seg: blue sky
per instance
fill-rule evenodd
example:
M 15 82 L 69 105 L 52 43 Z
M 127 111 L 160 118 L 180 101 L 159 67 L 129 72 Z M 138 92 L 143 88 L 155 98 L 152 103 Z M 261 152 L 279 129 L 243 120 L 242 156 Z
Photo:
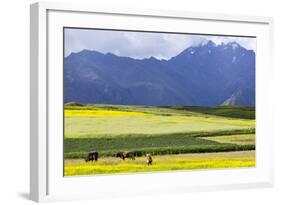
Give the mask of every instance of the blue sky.
M 152 56 L 161 59 L 168 59 L 175 56 L 188 47 L 198 45 L 210 40 L 217 44 L 226 43 L 235 41 L 247 49 L 250 49 L 256 51 L 256 38 L 237 37 L 215 36 L 199 35 L 177 34 L 158 33 L 138 32 L 112 31 L 88 29 L 73 29 L 67 28 L 65 31 L 65 56 L 68 56 L 72 52 L 76 53 L 84 49 L 95 50 L 103 53 L 107 53 L 109 52 L 119 56 L 125 56 L 139 59 L 148 58 Z

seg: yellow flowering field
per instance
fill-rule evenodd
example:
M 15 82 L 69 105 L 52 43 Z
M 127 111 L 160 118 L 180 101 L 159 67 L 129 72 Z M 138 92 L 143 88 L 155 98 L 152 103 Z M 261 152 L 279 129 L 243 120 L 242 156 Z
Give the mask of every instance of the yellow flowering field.
M 124 111 L 106 110 L 67 110 L 67 109 L 64 111 L 65 117 L 103 117 L 103 116 L 108 117 L 112 117 L 117 116 L 115 117 L 130 116 L 151 116 L 154 114 L 148 114 L 140 112 Z
M 91 162 L 87 163 L 82 160 L 65 160 L 65 165 L 64 172 L 65 176 L 89 175 L 96 174 L 109 174 L 124 173 L 147 172 L 152 172 L 178 170 L 212 169 L 217 168 L 230 168 L 255 167 L 255 151 L 245 151 L 241 152 L 216 153 L 200 154 L 192 154 L 170 155 L 157 156 L 153 157 L 153 166 L 146 166 L 146 157 L 137 157 L 136 160 L 123 160 L 111 157 L 103 158 L 96 162 Z

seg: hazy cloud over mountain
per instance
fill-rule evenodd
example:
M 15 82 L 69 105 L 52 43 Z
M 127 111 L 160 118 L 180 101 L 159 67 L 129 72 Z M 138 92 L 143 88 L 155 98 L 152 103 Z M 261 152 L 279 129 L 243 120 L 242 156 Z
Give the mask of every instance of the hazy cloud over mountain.
M 65 31 L 65 56 L 68 56 L 71 52 L 76 53 L 85 49 L 98 51 L 102 53 L 112 53 L 119 56 L 125 56 L 139 59 L 148 58 L 152 56 L 161 59 L 169 59 L 177 55 L 186 48 L 192 46 L 197 46 L 211 40 L 218 45 L 222 43 L 226 43 L 235 41 L 248 50 L 252 50 L 256 51 L 256 42 L 255 38 L 239 37 L 214 36 L 206 35 L 169 34 L 161 33 L 135 32 L 113 31 L 87 29 L 73 29 L 67 28 Z

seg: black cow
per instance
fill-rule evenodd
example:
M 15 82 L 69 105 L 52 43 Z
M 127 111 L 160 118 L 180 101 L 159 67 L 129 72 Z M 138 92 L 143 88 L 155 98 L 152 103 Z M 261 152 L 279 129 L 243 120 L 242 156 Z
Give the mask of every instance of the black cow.
M 130 159 L 135 160 L 135 152 L 124 152 L 124 154 L 123 152 L 124 158 L 132 158 Z
M 120 158 L 124 160 L 126 159 L 124 158 L 132 158 L 130 159 L 135 160 L 135 152 L 118 152 L 118 154 L 117 152 L 115 156 L 114 154 L 115 157 Z
M 92 151 L 88 153 L 87 154 L 85 158 L 86 163 L 87 162 L 90 161 L 94 162 L 92 161 L 98 161 L 98 152 L 96 151 Z
M 125 160 L 124 153 L 123 152 L 119 152 L 114 155 L 114 156 L 118 158 L 120 158 L 124 160 Z

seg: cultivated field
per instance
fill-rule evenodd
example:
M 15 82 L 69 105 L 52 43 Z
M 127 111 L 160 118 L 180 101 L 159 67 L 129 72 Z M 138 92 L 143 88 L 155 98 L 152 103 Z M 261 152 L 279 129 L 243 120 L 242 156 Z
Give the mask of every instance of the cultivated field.
M 197 169 L 213 168 L 242 167 L 255 166 L 255 111 L 254 107 L 218 107 L 214 108 L 196 107 L 162 107 L 140 106 L 102 105 L 86 105 L 82 106 L 65 106 L 65 125 L 64 148 L 65 165 L 64 172 L 66 176 L 77 175 L 102 174 L 154 171 Z M 138 157 L 134 160 L 123 160 L 119 158 L 112 158 L 112 155 L 119 151 L 134 151 Z M 99 152 L 99 161 L 86 163 L 80 158 L 84 158 L 85 154 L 91 150 L 95 150 Z M 153 165 L 148 167 L 145 162 L 144 155 L 151 152 L 153 159 Z
M 223 153 L 225 152 L 215 153 L 193 154 L 164 155 L 156 156 L 152 166 L 146 166 L 146 157 L 140 157 L 135 160 L 126 160 L 124 161 L 120 159 L 110 157 L 106 157 L 101 159 L 97 162 L 93 162 L 87 163 L 80 159 L 68 160 L 65 161 L 65 175 L 68 176 L 80 175 L 103 174 L 113 174 L 118 173 L 139 172 L 161 171 L 182 170 L 206 169 L 213 168 L 229 168 L 250 167 L 255 166 L 255 151 L 243 151 L 239 152 L 231 152 Z

